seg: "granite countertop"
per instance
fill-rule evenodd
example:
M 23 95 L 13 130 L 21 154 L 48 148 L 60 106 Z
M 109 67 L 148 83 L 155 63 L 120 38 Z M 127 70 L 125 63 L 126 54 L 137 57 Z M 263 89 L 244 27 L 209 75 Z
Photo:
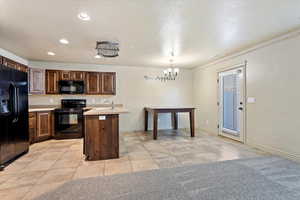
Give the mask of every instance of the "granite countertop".
M 29 108 L 29 112 L 39 112 L 48 111 L 52 111 L 56 109 L 56 107 L 42 107 L 38 108 Z
M 92 115 L 105 115 L 118 114 L 122 114 L 130 112 L 126 109 L 122 107 L 116 107 L 113 109 L 110 107 L 99 107 L 97 108 L 92 108 L 92 109 L 85 112 L 84 113 L 85 116 Z

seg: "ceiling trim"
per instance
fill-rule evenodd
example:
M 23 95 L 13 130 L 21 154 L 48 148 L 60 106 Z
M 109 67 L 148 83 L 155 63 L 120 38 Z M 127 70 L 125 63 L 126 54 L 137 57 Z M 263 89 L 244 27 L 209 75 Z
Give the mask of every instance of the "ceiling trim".
M 194 67 L 191 69 L 206 69 L 220 63 L 227 61 L 246 54 L 250 53 L 255 51 L 272 45 L 280 42 L 300 36 L 300 27 L 297 27 L 297 28 L 290 30 L 286 32 L 282 33 L 270 38 L 254 44 L 237 51 L 234 52 L 223 56 L 219 58 L 214 59 L 206 63 L 199 66 Z

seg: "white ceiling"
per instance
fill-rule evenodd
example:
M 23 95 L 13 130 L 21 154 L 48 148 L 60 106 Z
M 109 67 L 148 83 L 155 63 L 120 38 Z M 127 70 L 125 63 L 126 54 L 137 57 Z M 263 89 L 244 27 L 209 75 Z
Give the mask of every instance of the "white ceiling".
M 78 63 L 91 63 L 136 66 L 150 66 L 159 67 L 168 65 L 170 53 L 174 48 L 175 56 L 175 63 L 180 67 L 193 67 L 198 66 L 211 60 L 244 48 L 248 46 L 296 28 L 300 25 L 300 0 L 294 0 L 28 0 L 24 1 L 16 0 L 0 0 L 0 47 L 13 52 L 20 56 L 32 60 L 54 61 Z M 116 58 L 94 59 L 96 40 L 116 40 L 120 42 L 120 56 Z M 84 11 L 91 16 L 91 21 L 85 22 L 77 18 L 78 13 Z M 62 45 L 57 41 L 62 38 L 66 38 L 70 41 L 70 45 Z M 47 55 L 48 50 L 55 52 L 56 56 Z

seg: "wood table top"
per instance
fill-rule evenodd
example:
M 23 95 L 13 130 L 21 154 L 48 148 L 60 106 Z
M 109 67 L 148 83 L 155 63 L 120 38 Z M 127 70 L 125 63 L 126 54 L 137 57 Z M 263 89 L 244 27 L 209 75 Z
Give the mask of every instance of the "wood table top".
M 155 112 L 153 111 L 158 112 L 191 112 L 189 111 L 194 110 L 197 108 L 191 107 L 158 107 L 154 106 L 156 107 L 145 107 L 145 110 L 151 112 Z

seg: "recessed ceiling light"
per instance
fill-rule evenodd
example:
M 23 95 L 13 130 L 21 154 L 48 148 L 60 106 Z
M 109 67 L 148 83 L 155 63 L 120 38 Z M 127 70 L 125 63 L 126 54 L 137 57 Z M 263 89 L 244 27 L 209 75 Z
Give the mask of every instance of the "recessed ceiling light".
M 82 12 L 78 14 L 78 18 L 84 21 L 89 21 L 90 20 L 90 16 L 86 13 L 84 12 Z
M 97 59 L 102 58 L 100 57 L 102 56 L 98 55 L 93 56 Z
M 47 52 L 48 55 L 53 56 L 56 54 L 53 52 L 49 52 L 51 51 Z
M 65 44 L 69 44 L 69 41 L 67 39 L 63 38 L 59 40 L 60 43 Z

